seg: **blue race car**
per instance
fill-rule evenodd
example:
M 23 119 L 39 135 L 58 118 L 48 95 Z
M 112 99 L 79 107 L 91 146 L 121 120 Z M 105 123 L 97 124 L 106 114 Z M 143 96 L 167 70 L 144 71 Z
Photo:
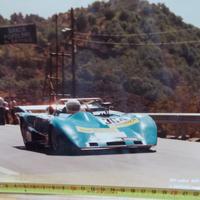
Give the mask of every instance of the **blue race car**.
M 46 147 L 50 147 L 54 153 L 59 154 L 82 152 L 86 150 L 117 149 L 132 149 L 139 148 L 144 150 L 148 150 L 157 144 L 157 128 L 155 123 L 151 117 L 145 114 L 124 113 L 116 111 L 110 110 L 110 103 L 104 103 L 98 98 L 88 99 L 84 98 L 79 100 L 81 109 L 73 113 L 67 113 L 66 108 L 66 102 L 70 102 L 69 98 L 61 105 L 57 105 L 58 108 L 54 110 L 53 114 L 45 113 L 35 113 L 28 111 L 26 113 L 26 107 L 21 108 L 24 112 L 19 113 L 21 131 L 24 143 L 27 149 L 31 149 L 38 145 L 42 145 Z M 36 106 L 36 110 L 38 111 L 40 106 Z M 42 105 L 42 107 L 48 110 L 50 109 Z M 32 110 L 34 110 L 34 106 L 32 106 Z M 30 105 L 28 110 L 31 110 Z

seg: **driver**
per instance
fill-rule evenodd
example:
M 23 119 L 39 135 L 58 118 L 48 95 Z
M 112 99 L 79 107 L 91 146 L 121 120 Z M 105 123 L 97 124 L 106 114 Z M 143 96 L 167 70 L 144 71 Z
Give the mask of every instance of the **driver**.
M 81 106 L 80 102 L 76 99 L 69 99 L 66 104 L 66 112 L 69 114 L 73 114 L 77 112 L 80 112 L 81 110 Z

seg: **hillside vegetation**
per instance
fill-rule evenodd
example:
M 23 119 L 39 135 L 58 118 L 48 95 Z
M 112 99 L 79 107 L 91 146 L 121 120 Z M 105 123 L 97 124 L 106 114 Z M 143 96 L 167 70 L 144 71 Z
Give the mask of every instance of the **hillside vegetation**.
M 76 56 L 78 96 L 99 96 L 109 100 L 113 101 L 115 106 L 121 110 L 143 112 L 151 111 L 160 112 L 198 112 L 200 108 L 200 47 L 198 42 L 200 38 L 200 30 L 194 26 L 184 23 L 181 17 L 177 16 L 173 13 L 163 4 L 151 4 L 143 0 L 111 0 L 108 2 L 95 2 L 87 8 L 80 8 L 75 10 L 76 28 L 76 36 L 77 51 Z M 9 21 L 0 16 L 0 25 L 30 23 L 36 23 L 38 32 L 38 45 L 14 45 L 0 46 L 0 92 L 4 95 L 16 95 L 34 103 L 41 101 L 45 70 L 49 64 L 49 52 L 55 52 L 55 36 L 54 17 L 44 19 L 36 15 L 24 15 L 14 13 Z M 71 93 L 70 58 L 65 60 L 65 93 Z M 69 12 L 59 14 L 59 30 L 70 25 L 70 21 Z M 60 51 L 63 51 L 65 40 L 60 31 L 59 35 L 60 41 Z

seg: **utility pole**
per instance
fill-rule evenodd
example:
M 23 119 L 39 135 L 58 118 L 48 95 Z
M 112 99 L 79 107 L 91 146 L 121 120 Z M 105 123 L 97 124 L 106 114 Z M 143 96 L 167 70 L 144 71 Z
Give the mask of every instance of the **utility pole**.
M 65 57 L 64 52 L 62 52 L 62 94 L 64 98 L 65 90 L 65 80 L 64 71 L 65 73 L 64 68 L 65 63 L 65 59 L 64 55 Z
M 51 103 L 54 101 L 54 97 L 53 97 L 55 90 L 54 92 L 54 87 L 52 87 L 53 79 L 53 60 L 51 59 L 53 59 L 51 55 L 50 54 L 50 58 L 49 73 L 47 79 L 48 79 L 49 87 L 49 91 L 50 103 Z
M 72 46 L 71 50 L 72 52 L 71 51 L 72 57 L 71 69 L 72 75 L 72 97 L 75 98 L 76 96 L 76 71 L 75 56 L 75 45 L 74 30 L 74 11 L 72 7 L 71 9 L 71 38 Z
M 58 75 L 59 68 L 58 64 L 59 66 L 58 61 L 58 53 L 59 49 L 58 42 L 58 16 L 56 13 L 55 18 L 55 25 L 56 39 L 56 81 L 55 90 L 56 96 L 57 98 L 58 90 Z
M 54 20 L 55 26 L 55 42 L 56 52 L 51 52 L 50 55 L 50 65 L 48 70 L 50 71 L 46 72 L 46 76 L 44 86 L 44 93 L 46 88 L 47 80 L 49 80 L 49 91 L 51 91 L 50 97 L 52 94 L 55 98 L 59 96 L 58 92 L 59 80 L 58 76 L 60 75 L 59 72 L 59 63 L 60 59 L 58 58 L 61 58 L 61 67 L 62 81 L 61 86 L 62 94 L 64 97 L 65 89 L 65 83 L 64 78 L 65 80 L 64 73 L 65 57 L 71 57 L 71 68 L 72 80 L 71 95 L 74 99 L 76 96 L 76 70 L 75 55 L 76 51 L 75 44 L 75 35 L 74 28 L 75 24 L 74 15 L 74 11 L 72 7 L 70 14 L 71 20 L 71 26 L 70 28 L 66 28 L 61 31 L 64 33 L 66 33 L 71 41 L 71 50 L 70 48 L 71 53 L 59 52 L 59 48 L 58 29 L 58 15 L 55 15 L 55 22 Z M 53 67 L 54 62 L 55 63 L 55 68 L 53 68 Z M 52 61 L 54 61 L 53 58 L 55 58 L 55 62 Z M 55 77 L 52 76 L 55 74 Z

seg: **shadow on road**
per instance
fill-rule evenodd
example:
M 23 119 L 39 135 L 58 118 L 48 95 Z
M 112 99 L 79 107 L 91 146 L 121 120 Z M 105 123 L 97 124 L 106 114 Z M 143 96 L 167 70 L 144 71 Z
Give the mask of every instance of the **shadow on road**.
M 30 150 L 26 149 L 25 146 L 15 146 L 13 147 L 19 150 L 26 151 L 28 151 L 43 154 L 45 154 L 51 156 L 84 156 L 101 155 L 106 155 L 123 154 L 130 154 L 147 153 L 155 153 L 156 151 L 157 150 L 137 149 L 115 149 L 95 150 L 80 151 L 76 152 L 67 152 L 64 154 L 56 154 L 49 149 L 48 148 L 40 147 L 35 148 Z

